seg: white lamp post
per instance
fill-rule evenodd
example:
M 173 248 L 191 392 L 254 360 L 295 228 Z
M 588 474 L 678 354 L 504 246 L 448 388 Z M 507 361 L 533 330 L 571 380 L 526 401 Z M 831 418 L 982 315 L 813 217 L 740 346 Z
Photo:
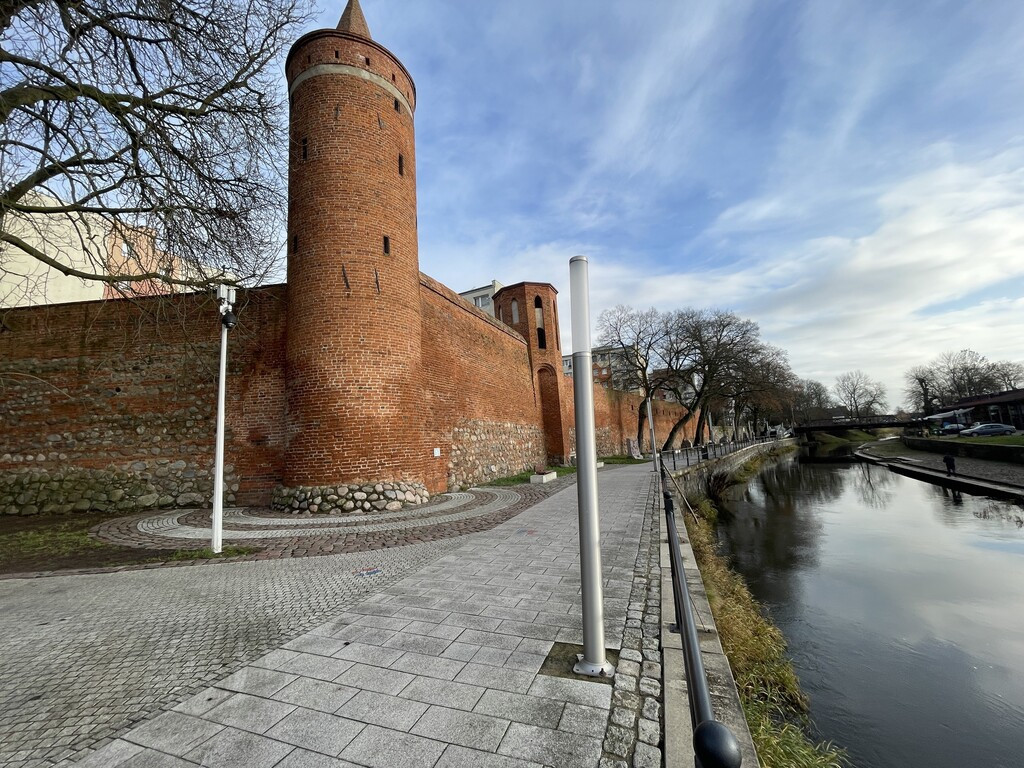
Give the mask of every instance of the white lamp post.
M 221 339 L 218 384 L 218 399 L 215 450 L 214 487 L 213 493 L 211 547 L 212 551 L 218 554 L 222 552 L 224 447 L 226 370 L 228 331 L 236 325 L 237 319 L 232 308 L 236 298 L 236 288 L 222 284 L 217 287 L 217 295 L 221 320 Z
M 570 277 L 571 320 L 573 348 L 574 403 L 576 424 L 577 484 L 584 653 L 578 656 L 573 669 L 576 674 L 606 677 L 614 675 L 614 667 L 607 659 L 604 640 L 602 572 L 600 542 L 593 390 L 592 357 L 590 327 L 588 260 L 583 256 L 575 256 L 569 261 Z

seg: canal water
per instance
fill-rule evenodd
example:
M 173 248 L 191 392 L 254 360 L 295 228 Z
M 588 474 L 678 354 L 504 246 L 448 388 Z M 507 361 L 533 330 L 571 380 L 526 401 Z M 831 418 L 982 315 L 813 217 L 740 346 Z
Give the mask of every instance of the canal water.
M 1024 508 L 1007 502 L 952 492 L 866 464 L 800 464 L 795 456 L 767 468 L 744 487 L 735 488 L 725 504 L 732 516 L 719 527 L 719 544 L 787 638 L 791 658 L 810 701 L 816 736 L 844 747 L 858 768 L 1022 768 L 1024 757 Z

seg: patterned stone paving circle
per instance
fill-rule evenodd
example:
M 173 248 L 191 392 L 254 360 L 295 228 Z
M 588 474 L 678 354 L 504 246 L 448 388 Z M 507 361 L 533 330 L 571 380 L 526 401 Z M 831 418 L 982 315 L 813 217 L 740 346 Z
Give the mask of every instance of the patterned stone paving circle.
M 328 537 L 340 535 L 366 534 L 390 531 L 407 531 L 450 524 L 486 516 L 510 507 L 521 499 L 521 495 L 513 490 L 487 488 L 465 493 L 445 494 L 437 502 L 420 509 L 381 514 L 311 518 L 255 516 L 243 510 L 229 510 L 225 513 L 223 540 L 240 541 L 308 537 Z M 192 509 L 135 518 L 131 525 L 139 534 L 139 547 L 165 548 L 168 544 L 157 539 L 209 540 L 211 534 L 208 512 L 197 512 Z M 95 532 L 97 538 L 112 543 L 125 544 L 123 534 L 111 537 L 108 526 L 100 525 Z

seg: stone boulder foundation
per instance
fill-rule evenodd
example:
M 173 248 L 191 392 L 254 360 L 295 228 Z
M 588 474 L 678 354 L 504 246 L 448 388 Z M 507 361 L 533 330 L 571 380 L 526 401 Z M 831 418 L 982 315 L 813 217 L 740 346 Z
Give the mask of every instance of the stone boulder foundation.
M 273 491 L 272 509 L 295 514 L 344 515 L 400 510 L 404 507 L 424 504 L 430 499 L 425 486 L 419 483 L 389 482 L 366 484 L 343 484 L 327 486 L 278 487 Z

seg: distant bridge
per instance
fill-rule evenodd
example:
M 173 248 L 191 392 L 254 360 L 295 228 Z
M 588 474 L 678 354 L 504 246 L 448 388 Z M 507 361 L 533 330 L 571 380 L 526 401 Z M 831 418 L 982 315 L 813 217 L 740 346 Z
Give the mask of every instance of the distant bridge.
M 794 432 L 798 434 L 807 434 L 814 431 L 827 432 L 836 432 L 853 429 L 866 430 L 882 428 L 907 427 L 916 424 L 911 421 L 900 419 L 893 415 L 880 415 L 857 418 L 852 417 L 837 419 L 828 419 L 805 422 L 794 427 Z M 916 422 L 919 426 L 921 422 Z

